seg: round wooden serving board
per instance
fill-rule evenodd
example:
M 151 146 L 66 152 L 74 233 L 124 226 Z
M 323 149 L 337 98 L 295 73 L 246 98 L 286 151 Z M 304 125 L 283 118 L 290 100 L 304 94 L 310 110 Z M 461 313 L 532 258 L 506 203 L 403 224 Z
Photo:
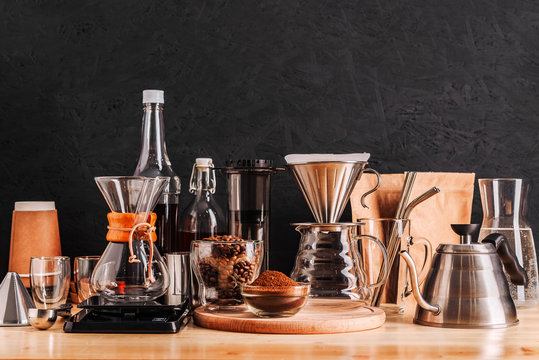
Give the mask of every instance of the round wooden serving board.
M 201 307 L 195 309 L 194 314 L 195 323 L 200 326 L 211 329 L 228 331 L 254 333 L 293 334 L 315 334 L 353 332 L 379 328 L 385 321 L 385 312 L 378 308 L 357 305 L 354 301 L 310 299 L 308 303 L 298 314 L 291 317 L 283 318 L 259 318 L 246 309 L 231 312 L 219 311 L 208 311 Z

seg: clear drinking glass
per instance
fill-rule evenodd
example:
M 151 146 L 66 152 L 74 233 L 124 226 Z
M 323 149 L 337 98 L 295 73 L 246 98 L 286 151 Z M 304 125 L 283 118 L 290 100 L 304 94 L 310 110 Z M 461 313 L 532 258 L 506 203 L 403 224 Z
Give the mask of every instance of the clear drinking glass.
M 495 179 L 478 179 L 483 211 L 483 220 L 479 237 L 480 241 L 493 232 L 505 235 L 520 264 L 526 271 L 528 282 L 526 286 L 514 285 L 506 273 L 511 295 L 517 307 L 533 306 L 539 303 L 538 274 L 537 261 L 532 231 L 526 220 L 527 210 L 527 199 L 529 191 L 529 184 L 522 179 L 508 178 L 499 178 Z
M 211 310 L 233 310 L 243 303 L 240 286 L 244 284 L 249 284 L 258 277 L 263 259 L 263 240 L 225 241 L 197 240 L 192 242 L 191 249 L 191 266 L 199 282 L 199 298 L 201 305 Z
M 76 284 L 77 294 L 79 302 L 81 302 L 87 299 L 92 296 L 97 295 L 97 293 L 92 286 L 90 280 L 92 273 L 98 262 L 101 256 L 81 256 L 75 258 L 74 263 L 74 279 Z
M 30 264 L 30 270 L 31 290 L 33 298 L 37 308 L 46 309 L 52 309 L 57 308 L 61 305 L 65 305 L 69 289 L 71 268 L 70 267 L 70 257 L 57 256 L 55 257 L 31 257 Z
M 361 224 L 359 228 L 359 234 L 373 236 L 379 239 L 387 249 L 390 258 L 394 255 L 393 264 L 383 289 L 373 295 L 380 298 L 380 307 L 387 313 L 404 313 L 405 307 L 405 298 L 412 294 L 411 287 L 407 279 L 408 272 L 406 263 L 400 259 L 399 252 L 405 250 L 412 254 L 418 265 L 423 264 L 417 269 L 421 269 L 419 276 L 420 284 L 424 281 L 429 270 L 432 258 L 432 245 L 426 238 L 412 237 L 410 233 L 411 223 L 410 219 L 378 218 L 363 218 L 358 220 Z M 373 244 L 362 242 L 362 254 L 368 279 L 375 282 L 379 275 L 382 262 L 382 258 Z

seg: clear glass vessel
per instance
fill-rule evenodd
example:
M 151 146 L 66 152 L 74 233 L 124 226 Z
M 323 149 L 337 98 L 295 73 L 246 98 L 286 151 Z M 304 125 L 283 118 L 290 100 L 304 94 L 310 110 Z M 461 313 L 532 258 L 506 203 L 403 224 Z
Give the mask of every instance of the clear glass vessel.
M 491 233 L 499 233 L 505 235 L 521 266 L 525 269 L 528 280 L 527 285 L 514 285 L 506 272 L 511 295 L 517 307 L 535 306 L 539 303 L 537 259 L 532 231 L 526 219 L 529 184 L 522 179 L 506 178 L 498 178 L 496 179 L 478 179 L 483 211 L 483 219 L 479 239 L 483 239 Z
M 77 291 L 77 295 L 79 303 L 97 294 L 91 285 L 90 277 L 99 261 L 100 256 L 80 256 L 75 258 L 74 263 L 74 272 L 73 270 L 75 284 Z
M 66 303 L 69 288 L 71 271 L 70 264 L 70 258 L 63 256 L 57 256 L 53 257 L 31 257 L 30 262 L 30 271 L 31 291 L 36 307 L 42 309 L 54 309 Z
M 165 141 L 165 134 L 163 113 L 164 99 L 164 92 L 160 90 L 143 90 L 143 99 L 144 112 L 142 124 L 141 150 L 134 176 L 154 177 L 161 176 L 170 178 L 154 209 L 157 215 L 156 230 L 158 239 L 156 245 L 162 254 L 172 252 L 179 251 L 179 235 L 180 221 L 179 198 L 181 188 L 180 179 L 172 168 L 167 152 Z
M 91 282 L 94 289 L 107 300 L 114 302 L 138 302 L 152 300 L 162 295 L 167 291 L 169 284 L 169 274 L 165 263 L 154 243 L 157 238 L 154 231 L 156 216 L 152 211 L 168 182 L 170 178 L 164 177 L 149 178 L 145 177 L 96 177 L 96 182 L 111 210 L 107 216 L 109 220 L 107 239 L 109 243 L 91 276 Z
M 241 293 L 246 304 L 249 310 L 259 317 L 289 317 L 295 315 L 304 307 L 308 300 L 310 292 L 310 284 L 299 284 L 296 286 L 274 287 L 247 285 L 241 286 Z
M 192 171 L 189 192 L 195 195 L 191 202 L 186 208 L 182 217 L 182 226 L 180 236 L 180 246 L 178 250 L 182 252 L 190 251 L 192 241 L 224 234 L 225 224 L 224 214 L 220 206 L 215 200 L 213 195 L 216 189 L 216 184 L 214 166 L 211 158 L 197 158 Z
M 382 285 L 388 277 L 388 266 L 387 253 L 383 244 L 376 237 L 368 235 L 355 235 L 359 223 L 333 223 L 329 224 L 311 223 L 292 224 L 301 235 L 300 245 L 295 264 L 290 277 L 297 282 L 311 284 L 311 297 L 318 297 L 338 299 L 354 300 L 364 305 L 369 304 L 372 294 L 371 289 Z M 373 284 L 369 284 L 364 270 L 361 253 L 358 244 L 358 240 L 363 238 L 372 241 L 380 248 L 383 258 L 382 272 L 381 280 Z
M 264 244 L 264 261 L 261 269 L 266 271 L 269 267 L 269 242 L 270 218 L 271 178 L 278 170 L 273 165 L 273 160 L 257 159 L 227 160 L 227 166 L 221 170 L 227 176 L 228 208 L 227 216 L 228 228 L 228 234 L 240 237 L 244 239 L 252 239 L 263 240 Z
M 241 293 L 241 285 L 249 284 L 258 277 L 263 259 L 263 240 L 222 241 L 194 240 L 191 246 L 191 267 L 194 271 L 199 284 L 199 297 L 201 305 L 206 307 L 210 310 L 236 310 L 237 306 L 243 304 L 243 299 Z
M 406 250 L 414 255 L 420 270 L 419 281 L 421 286 L 429 271 L 432 258 L 432 245 L 428 239 L 418 237 L 412 238 L 410 233 L 411 227 L 411 221 L 407 219 L 381 218 L 360 218 L 359 233 L 372 236 L 378 238 L 386 248 L 389 256 L 396 253 L 388 278 L 383 288 L 375 289 L 372 304 L 378 303 L 377 298 L 379 298 L 379 306 L 387 313 L 393 313 L 403 314 L 405 310 L 405 298 L 413 293 L 407 277 L 407 265 L 398 255 L 401 250 Z M 383 259 L 375 245 L 368 242 L 361 242 L 362 257 L 368 280 L 373 282 L 379 277 Z

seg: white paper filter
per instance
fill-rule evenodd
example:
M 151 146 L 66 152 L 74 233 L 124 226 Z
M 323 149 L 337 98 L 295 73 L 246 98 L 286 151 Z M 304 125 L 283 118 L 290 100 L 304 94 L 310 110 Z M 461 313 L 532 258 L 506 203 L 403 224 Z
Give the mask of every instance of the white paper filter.
M 285 161 L 289 164 L 298 164 L 318 162 L 327 162 L 346 161 L 363 162 L 367 162 L 370 157 L 370 153 L 351 153 L 349 154 L 290 154 L 285 156 Z

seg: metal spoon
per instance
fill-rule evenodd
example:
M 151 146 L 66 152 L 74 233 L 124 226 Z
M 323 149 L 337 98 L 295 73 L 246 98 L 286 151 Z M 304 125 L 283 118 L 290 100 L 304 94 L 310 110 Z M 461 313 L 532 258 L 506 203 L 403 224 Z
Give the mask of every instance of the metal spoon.
M 56 322 L 57 316 L 57 311 L 53 309 L 45 309 L 30 308 L 28 311 L 29 320 L 31 325 L 36 328 L 41 330 L 45 330 L 51 327 Z

